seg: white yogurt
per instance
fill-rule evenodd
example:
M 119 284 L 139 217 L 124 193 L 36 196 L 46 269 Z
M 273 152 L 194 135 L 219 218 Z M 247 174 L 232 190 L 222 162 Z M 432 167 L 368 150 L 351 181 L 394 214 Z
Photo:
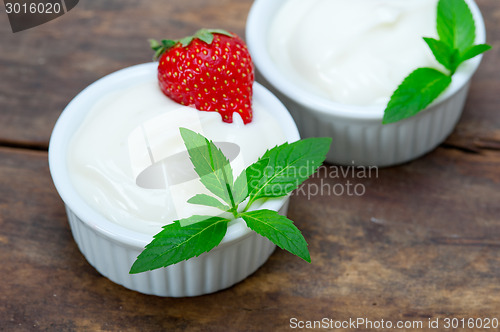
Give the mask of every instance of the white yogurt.
M 152 235 L 156 234 L 162 227 L 176 219 L 188 217 L 194 214 L 212 214 L 221 212 L 215 209 L 187 203 L 188 199 L 199 193 L 209 193 L 200 182 L 189 159 L 178 128 L 185 127 L 201 134 L 215 142 L 226 142 L 225 146 L 230 145 L 231 162 L 235 178 L 247 166 L 254 162 L 268 149 L 286 141 L 284 134 L 275 120 L 258 101 L 254 100 L 254 117 L 250 124 L 244 125 L 240 117 L 235 114 L 233 124 L 224 123 L 218 113 L 203 112 L 177 104 L 165 96 L 159 89 L 155 79 L 109 95 L 96 103 L 71 140 L 68 161 L 68 167 L 73 184 L 87 203 L 110 220 L 132 230 Z M 151 165 L 157 165 L 153 178 L 142 176 L 155 168 Z M 154 176 L 168 171 L 159 178 Z
M 435 28 L 437 0 L 289 0 L 284 2 L 271 26 L 268 42 L 269 52 L 274 61 L 284 74 L 304 89 L 340 103 L 356 105 L 386 105 L 392 93 L 407 75 L 418 67 L 426 67 L 441 68 L 435 59 L 422 37 L 436 37 L 437 33 Z

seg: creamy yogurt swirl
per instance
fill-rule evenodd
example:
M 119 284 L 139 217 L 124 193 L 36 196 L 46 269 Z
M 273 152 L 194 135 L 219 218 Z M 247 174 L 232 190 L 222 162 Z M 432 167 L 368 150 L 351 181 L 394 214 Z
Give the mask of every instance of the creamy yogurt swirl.
M 274 117 L 265 111 L 265 106 L 254 100 L 254 118 L 250 124 L 244 125 L 240 117 L 236 115 L 233 124 L 224 123 L 218 113 L 203 112 L 177 104 L 162 94 L 153 78 L 151 81 L 112 93 L 97 102 L 73 137 L 69 147 L 68 168 L 73 184 L 88 204 L 110 220 L 129 229 L 151 235 L 155 234 L 165 225 L 176 219 L 188 217 L 194 214 L 220 214 L 219 210 L 186 203 L 188 199 L 199 193 L 209 193 L 200 182 L 189 159 L 178 128 L 184 127 L 202 134 L 220 145 L 224 153 L 228 150 L 235 177 L 247 166 L 254 162 L 268 149 L 286 141 L 285 136 Z
M 407 75 L 418 67 L 429 67 L 440 68 L 422 37 L 436 37 L 437 33 L 435 29 L 437 0 L 286 0 L 272 22 L 268 42 L 269 52 L 274 61 L 284 74 L 296 84 L 313 93 L 340 103 L 356 105 L 386 105 L 392 93 Z

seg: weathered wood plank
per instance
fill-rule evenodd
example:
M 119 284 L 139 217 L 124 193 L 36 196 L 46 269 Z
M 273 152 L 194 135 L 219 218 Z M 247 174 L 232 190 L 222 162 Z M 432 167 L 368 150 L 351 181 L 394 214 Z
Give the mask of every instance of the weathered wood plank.
M 460 317 L 497 315 L 500 305 L 498 280 L 500 273 L 500 174 L 500 153 L 486 150 L 480 154 L 465 153 L 455 149 L 440 149 L 423 159 L 400 167 L 384 169 L 364 178 L 359 174 L 343 176 L 341 170 L 331 166 L 307 182 L 305 188 L 293 197 L 289 215 L 302 230 L 310 245 L 312 265 L 280 250 L 276 251 L 265 265 L 245 281 L 225 291 L 194 298 L 169 299 L 138 294 L 114 284 L 98 274 L 79 252 L 72 238 L 63 208 L 48 174 L 45 153 L 0 148 L 0 259 L 3 267 L 0 276 L 0 329 L 99 330 L 156 330 L 160 329 L 221 330 L 286 330 L 292 317 L 304 320 L 365 317 L 374 320 L 426 320 L 430 317 Z M 340 184 L 346 191 L 349 185 L 365 192 L 362 196 L 340 194 Z M 314 195 L 316 188 L 323 188 L 323 195 Z
M 65 104 L 89 83 L 115 70 L 151 59 L 146 42 L 147 38 L 177 37 L 190 33 L 202 26 L 227 28 L 243 35 L 246 16 L 252 0 L 133 1 L 129 0 L 104 1 L 84 1 L 68 14 L 48 24 L 16 34 L 10 32 L 5 15 L 0 14 L 0 145 L 16 146 L 24 149 L 0 147 L 0 308 L 0 330 L 184 330 L 287 330 L 292 316 L 302 320 L 318 320 L 325 317 L 340 320 L 363 317 L 373 320 L 418 320 L 426 323 L 429 317 L 494 317 L 499 312 L 500 240 L 500 117 L 497 112 L 500 102 L 500 4 L 495 0 L 477 0 L 486 21 L 489 42 L 495 48 L 486 54 L 474 78 L 464 114 L 455 131 L 440 148 L 418 160 L 401 166 L 380 170 L 373 177 L 341 176 L 342 170 L 329 166 L 321 176 L 310 179 L 305 188 L 293 197 L 289 215 L 302 230 L 310 245 L 312 265 L 278 249 L 262 268 L 243 282 L 225 291 L 196 298 L 168 299 L 143 295 L 124 289 L 101 276 L 86 262 L 73 241 L 62 203 L 54 189 L 48 171 L 46 149 L 52 127 Z M 362 196 L 348 195 L 347 188 L 365 190 Z M 323 195 L 311 195 L 322 188 Z

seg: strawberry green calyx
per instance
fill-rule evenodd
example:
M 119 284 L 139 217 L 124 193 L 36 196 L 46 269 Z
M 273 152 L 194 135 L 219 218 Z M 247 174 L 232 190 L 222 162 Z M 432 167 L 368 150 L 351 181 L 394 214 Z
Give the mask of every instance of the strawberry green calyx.
M 175 46 L 177 42 L 173 40 L 163 40 L 160 42 L 156 41 L 158 40 L 150 39 L 149 42 L 150 42 L 150 46 L 155 52 L 154 56 L 154 60 L 156 60 L 161 57 L 161 55 L 171 48 Z
M 198 30 L 194 35 L 182 38 L 178 40 L 162 40 L 159 43 L 157 40 L 151 39 L 149 40 L 151 49 L 155 51 L 154 58 L 155 60 L 160 58 L 162 54 L 178 44 L 184 47 L 188 46 L 194 39 L 198 39 L 208 44 L 211 44 L 214 38 L 214 34 L 219 34 L 224 35 L 229 37 L 233 37 L 233 34 L 223 29 L 207 29 L 203 28 Z
M 233 37 L 233 35 L 229 32 L 225 30 L 221 29 L 207 29 L 203 28 L 199 30 L 192 36 L 186 37 L 179 40 L 178 42 L 184 47 L 189 45 L 193 39 L 197 38 L 203 41 L 208 44 L 211 44 L 214 38 L 214 34 L 220 34 L 225 35 L 229 37 Z

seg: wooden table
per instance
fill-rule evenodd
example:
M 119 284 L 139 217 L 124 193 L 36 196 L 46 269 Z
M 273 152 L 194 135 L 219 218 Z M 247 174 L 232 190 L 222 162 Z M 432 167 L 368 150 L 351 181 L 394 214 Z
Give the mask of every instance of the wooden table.
M 86 330 L 129 330 L 148 331 L 171 330 L 212 331 L 239 330 L 261 331 L 289 330 L 292 317 L 300 321 L 330 319 L 341 321 L 364 318 L 374 321 L 422 321 L 426 327 L 429 319 L 484 317 L 500 319 L 500 5 L 499 0 L 477 0 L 486 21 L 489 42 L 495 48 L 486 54 L 473 80 L 464 115 L 452 135 L 434 151 L 419 159 L 401 166 L 379 170 L 378 175 L 366 179 L 326 176 L 311 178 L 306 185 L 361 184 L 366 191 L 363 196 L 327 195 L 308 197 L 300 193 L 293 195 L 289 214 L 308 240 L 313 261 L 310 265 L 278 249 L 265 265 L 249 278 L 227 290 L 194 298 L 159 298 L 130 291 L 107 280 L 86 262 L 72 238 L 62 203 L 51 181 L 47 163 L 47 149 L 51 130 L 62 109 L 83 88 L 100 77 L 124 67 L 152 60 L 146 39 L 185 36 L 203 26 L 228 28 L 242 35 L 251 0 L 178 0 L 162 1 L 108 0 L 104 1 L 81 1 L 77 7 L 57 20 L 23 32 L 12 34 L 4 11 L 0 14 L 0 331 L 25 330 L 69 331 Z

